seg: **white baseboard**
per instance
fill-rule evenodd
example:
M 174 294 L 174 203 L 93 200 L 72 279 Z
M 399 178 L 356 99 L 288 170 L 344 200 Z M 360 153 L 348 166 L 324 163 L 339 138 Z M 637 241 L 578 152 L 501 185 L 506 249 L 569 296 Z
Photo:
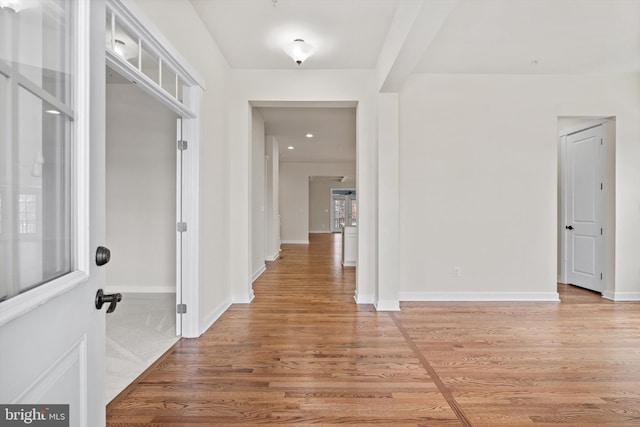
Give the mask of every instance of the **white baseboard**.
M 558 292 L 399 292 L 399 301 L 422 301 L 426 302 L 441 301 L 457 301 L 461 302 L 484 301 L 488 302 L 493 301 L 535 301 L 556 302 L 560 301 Z
M 358 304 L 374 304 L 374 295 L 372 294 L 358 294 L 356 290 L 354 293 L 354 299 L 357 305 Z
M 219 318 L 231 305 L 231 301 L 229 297 L 222 303 L 215 307 L 213 311 L 203 319 L 200 325 L 200 335 L 207 331 Z
M 266 266 L 264 263 L 260 265 L 260 266 L 253 274 L 252 279 L 252 283 L 263 274 L 266 270 Z
M 232 295 L 231 301 L 235 304 L 236 303 L 240 303 L 242 304 L 249 303 L 253 300 L 255 295 L 254 294 L 253 289 L 251 289 L 248 293 L 244 295 L 240 295 L 236 294 L 237 295 Z
M 144 286 L 114 285 L 105 285 L 105 293 L 176 293 L 176 285 L 170 286 Z
M 374 305 L 376 309 L 376 311 L 400 311 L 400 307 L 399 302 L 398 300 L 378 300 L 378 302 Z
M 357 262 L 355 261 L 344 261 L 346 262 L 342 262 L 342 266 L 347 267 L 355 267 L 357 266 Z
M 281 244 L 309 244 L 309 240 L 282 240 Z
M 266 261 L 273 261 L 277 260 L 280 256 L 280 251 L 279 251 L 274 254 L 275 255 L 267 256 Z
M 619 301 L 640 301 L 640 293 L 636 292 L 622 292 L 604 291 L 602 294 L 603 298 L 614 301 L 618 302 Z
M 315 230 L 313 231 L 309 231 L 310 234 L 330 234 L 333 232 L 329 230 Z

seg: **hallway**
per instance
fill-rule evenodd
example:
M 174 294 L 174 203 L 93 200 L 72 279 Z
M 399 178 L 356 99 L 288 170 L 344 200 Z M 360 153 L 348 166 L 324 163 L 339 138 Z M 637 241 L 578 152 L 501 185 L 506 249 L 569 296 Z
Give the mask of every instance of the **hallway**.
M 203 426 L 245 424 L 377 424 L 391 426 L 508 426 L 531 425 L 632 426 L 640 421 L 640 303 L 613 303 L 602 299 L 599 295 L 569 286 L 559 285 L 562 303 L 403 303 L 401 313 L 376 312 L 371 306 L 357 306 L 353 301 L 355 269 L 340 266 L 340 234 L 311 234 L 309 245 L 282 245 L 281 259 L 269 264 L 265 273 L 254 283 L 255 299 L 251 304 L 234 304 L 200 339 L 183 339 L 107 407 L 107 426 Z

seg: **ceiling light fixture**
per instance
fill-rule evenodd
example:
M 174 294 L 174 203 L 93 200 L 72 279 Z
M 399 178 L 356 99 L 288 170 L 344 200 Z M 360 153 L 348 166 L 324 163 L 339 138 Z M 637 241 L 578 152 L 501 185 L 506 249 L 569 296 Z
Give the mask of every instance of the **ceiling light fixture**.
M 295 39 L 294 41 L 284 46 L 284 50 L 299 66 L 308 58 L 314 53 L 314 47 L 302 39 Z
M 293 146 L 289 146 L 287 147 L 289 150 L 293 150 L 295 148 Z
M 48 109 L 50 110 L 45 110 L 45 114 L 46 113 L 53 115 L 59 115 L 61 114 L 60 111 L 52 109 Z
M 39 6 L 36 0 L 0 0 L 0 9 L 9 12 L 17 13 L 25 9 L 35 8 Z
M 137 46 L 132 46 L 128 44 L 123 40 L 115 37 L 114 42 L 114 50 L 116 54 L 125 59 L 131 59 L 136 57 L 138 52 Z
M 311 133 L 307 133 L 305 136 L 307 137 L 305 138 L 312 138 L 315 136 Z

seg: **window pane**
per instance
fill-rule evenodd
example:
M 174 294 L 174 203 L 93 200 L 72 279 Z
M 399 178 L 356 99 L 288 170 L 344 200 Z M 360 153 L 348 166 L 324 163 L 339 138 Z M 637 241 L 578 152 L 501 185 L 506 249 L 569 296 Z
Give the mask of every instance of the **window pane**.
M 162 88 L 170 94 L 175 98 L 177 98 L 176 87 L 176 75 L 163 61 L 162 66 Z
M 113 51 L 118 55 L 127 61 L 137 69 L 139 69 L 138 53 L 139 55 L 138 38 L 134 34 L 126 29 L 119 23 L 116 17 Z M 112 28 L 110 22 L 107 24 L 108 28 Z
M 159 59 L 151 53 L 143 46 L 142 53 L 142 67 L 141 71 L 148 77 L 152 80 L 157 84 L 160 85 L 159 76 Z
M 14 156 L 13 168 L 9 182 L 9 197 L 8 204 L 10 224 L 6 231 L 10 246 L 10 256 L 12 273 L 9 297 L 67 273 L 73 270 L 72 184 L 71 167 L 72 163 L 70 133 L 71 119 L 25 89 L 20 88 L 17 103 L 17 143 L 13 146 Z
M 72 26 L 71 8 L 68 1 L 60 0 L 40 0 L 38 1 L 23 2 L 26 7 L 18 12 L 8 14 L 11 30 L 10 39 L 17 45 L 17 49 L 13 48 L 10 60 L 15 63 L 20 74 L 65 104 L 69 104 L 73 95 L 71 91 L 72 85 L 70 69 L 72 65 L 70 43 L 71 39 L 70 34 Z
M 73 169 L 73 117 L 69 116 L 73 110 L 73 55 L 72 13 L 74 0 L 35 0 L 16 4 L 26 6 L 15 12 L 0 14 L 0 108 L 0 302 L 72 271 L 76 266 L 75 257 L 74 210 L 75 202 Z
M 355 199 L 351 199 L 351 206 L 350 225 L 355 226 L 357 225 L 357 200 Z
M 183 79 L 179 77 L 178 80 L 178 86 L 177 90 L 178 90 L 176 97 L 179 102 L 184 103 L 184 89 L 186 86 L 186 84 Z

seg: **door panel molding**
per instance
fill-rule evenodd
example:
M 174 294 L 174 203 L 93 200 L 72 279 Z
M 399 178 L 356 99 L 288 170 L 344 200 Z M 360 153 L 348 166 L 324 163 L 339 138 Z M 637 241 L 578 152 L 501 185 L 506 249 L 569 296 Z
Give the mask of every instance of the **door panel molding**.
M 14 404 L 32 404 L 36 403 L 51 404 L 69 404 L 74 411 L 78 408 L 86 408 L 88 374 L 87 369 L 87 340 L 85 334 L 80 340 L 75 343 L 13 401 Z M 76 393 L 75 399 L 69 400 L 67 392 Z M 79 418 L 86 424 L 86 413 Z M 64 395 L 64 401 L 54 401 L 50 399 L 61 399 Z M 71 385 L 76 387 L 69 387 Z

